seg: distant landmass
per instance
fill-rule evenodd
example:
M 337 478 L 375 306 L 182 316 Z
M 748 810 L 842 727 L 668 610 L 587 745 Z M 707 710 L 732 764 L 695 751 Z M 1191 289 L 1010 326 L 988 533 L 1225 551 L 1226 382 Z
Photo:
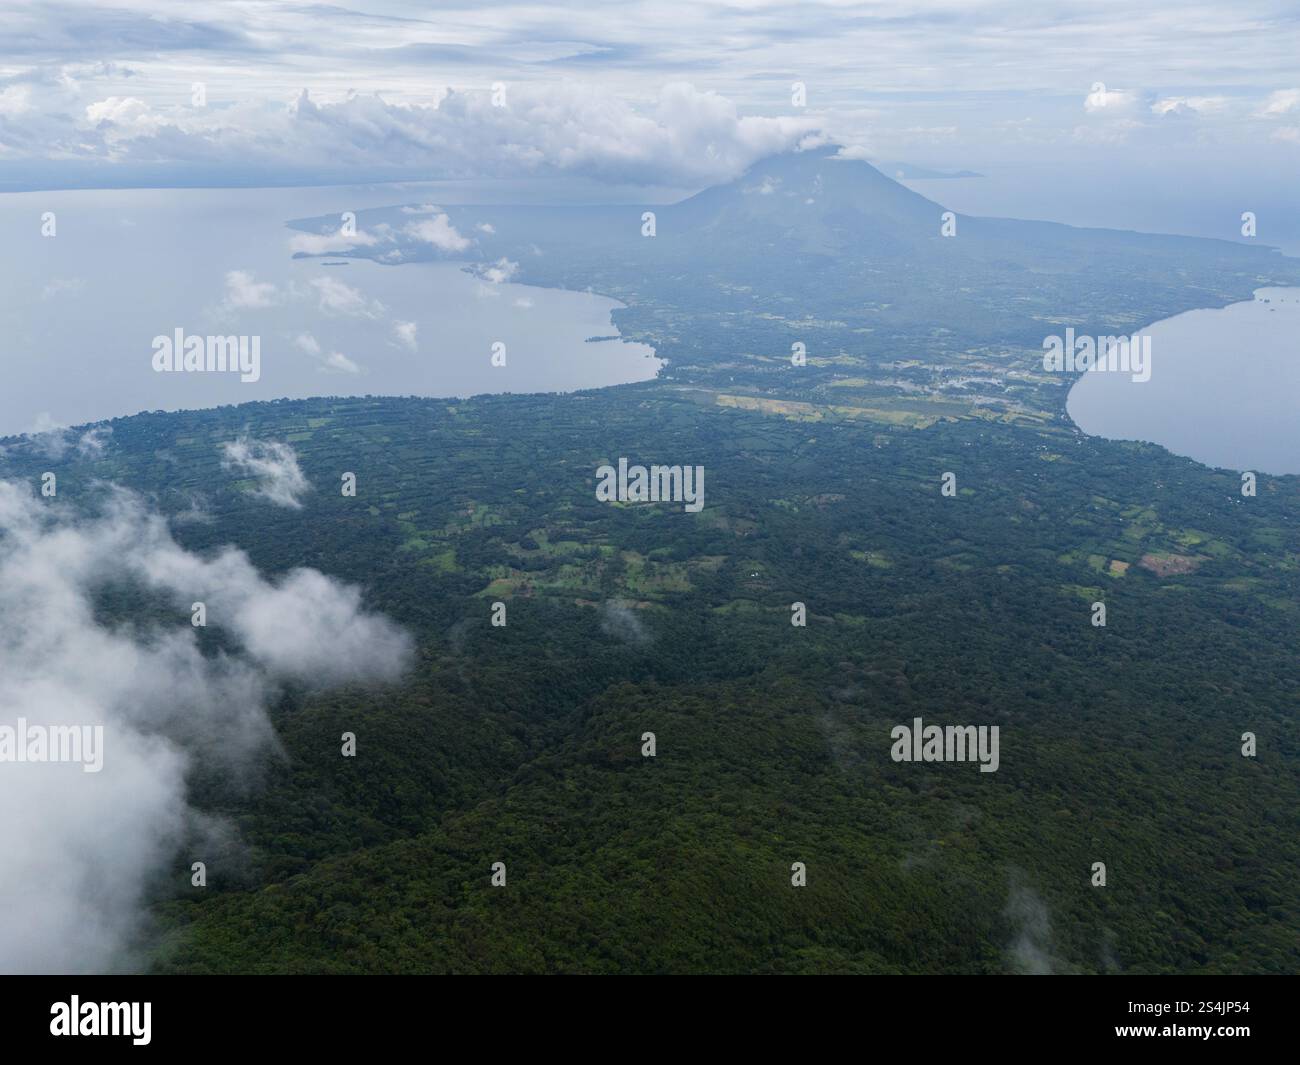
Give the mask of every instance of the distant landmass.
M 897 180 L 978 178 L 985 175 L 974 171 L 968 170 L 947 171 L 928 168 L 902 162 L 883 162 L 878 164 L 881 170 L 892 174 Z

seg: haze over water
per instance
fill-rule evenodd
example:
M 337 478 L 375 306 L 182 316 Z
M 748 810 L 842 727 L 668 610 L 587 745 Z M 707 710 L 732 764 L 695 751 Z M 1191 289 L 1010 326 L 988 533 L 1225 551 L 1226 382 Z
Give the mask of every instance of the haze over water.
M 321 259 L 292 259 L 286 219 L 429 198 L 429 191 L 370 185 L 365 188 L 120 190 L 24 193 L 0 195 L 0 290 L 6 294 L 0 304 L 0 436 L 156 410 L 199 408 L 277 398 L 360 394 L 462 396 L 488 392 L 570 391 L 652 378 L 661 364 L 647 345 L 587 338 L 618 336 L 609 316 L 619 303 L 593 294 L 479 280 L 450 261 L 386 266 L 359 259 L 328 267 Z M 152 340 L 181 328 L 189 335 L 260 335 L 261 379 L 243 384 L 235 374 L 154 372 Z M 41 236 L 42 214 L 55 214 L 56 236 Z M 492 344 L 505 343 L 506 366 L 491 365 Z
M 1194 310 L 1154 324 L 1140 331 L 1152 337 L 1151 377 L 1147 382 L 1134 382 L 1127 373 L 1087 372 L 1072 386 L 1067 403 L 1068 414 L 1085 432 L 1110 438 L 1150 441 L 1210 466 L 1275 474 L 1300 474 L 1300 288 L 1257 289 L 1254 299 L 1215 309 Z

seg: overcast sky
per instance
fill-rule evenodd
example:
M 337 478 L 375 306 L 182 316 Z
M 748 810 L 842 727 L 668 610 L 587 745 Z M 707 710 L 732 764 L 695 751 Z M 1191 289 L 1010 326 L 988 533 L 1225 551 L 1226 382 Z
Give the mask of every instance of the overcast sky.
M 814 131 L 880 161 L 997 173 L 1016 171 L 1079 188 L 1130 185 L 1154 202 L 1202 182 L 1227 196 L 1282 203 L 1300 186 L 1300 10 L 1294 3 L 1082 2 L 764 2 L 518 3 L 367 0 L 341 5 L 230 0 L 201 4 L 156 0 L 99 0 L 93 3 L 6 0 L 0 8 L 0 189 L 116 184 L 322 183 L 403 178 L 555 176 L 695 188 L 730 177 L 761 155 L 791 147 Z M 806 84 L 806 107 L 792 103 L 793 82 Z M 505 86 L 504 106 L 493 106 L 492 85 Z M 194 104 L 193 84 L 203 83 L 204 106 Z

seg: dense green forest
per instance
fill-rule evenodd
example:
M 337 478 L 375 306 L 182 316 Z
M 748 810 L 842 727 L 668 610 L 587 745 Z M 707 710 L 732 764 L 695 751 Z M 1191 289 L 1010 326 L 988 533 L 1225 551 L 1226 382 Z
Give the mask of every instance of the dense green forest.
M 1281 972 L 1300 966 L 1300 760 L 1294 724 L 1300 547 L 1298 479 L 1260 477 L 1258 496 L 1244 499 L 1236 472 L 1208 470 L 1156 447 L 1088 439 L 1057 417 L 1030 428 L 967 417 L 913 428 L 827 414 L 814 421 L 717 406 L 712 395 L 655 382 L 594 393 L 534 397 L 319 399 L 117 419 L 104 453 L 50 459 L 10 448 L 0 475 L 31 478 L 56 470 L 62 499 L 91 507 L 103 481 L 130 486 L 172 516 L 202 505 L 212 521 L 176 524 L 176 539 L 199 552 L 233 542 L 270 574 L 308 565 L 364 587 L 367 600 L 418 637 L 418 663 L 399 687 L 287 692 L 274 710 L 283 753 L 269 756 L 251 790 L 197 765 L 193 799 L 237 828 L 228 853 L 208 855 L 209 887 L 189 887 L 189 852 L 157 883 L 146 966 L 164 972 Z M 618 458 L 705 466 L 705 508 L 597 503 L 594 471 Z M 314 488 L 299 511 L 271 507 L 221 466 L 220 445 L 242 434 L 292 443 Z M 892 762 L 890 729 L 912 721 L 1000 726 L 1001 768 Z M 342 732 L 357 734 L 357 757 L 340 757 Z M 1258 735 L 1258 757 L 1241 756 L 1244 731 Z M 791 603 L 806 603 L 807 627 L 791 626 Z M 356 498 L 340 494 L 342 473 L 357 474 Z M 1091 625 L 1092 602 L 1106 602 L 1107 626 Z M 793 862 L 806 864 L 807 887 L 791 887 Z M 1096 861 L 1107 863 L 1107 886 L 1090 886 Z M 506 863 L 507 885 L 491 886 L 492 863 Z M 956 474 L 956 497 L 940 494 L 943 473 Z M 508 605 L 504 628 L 489 621 L 496 601 Z M 642 756 L 642 733 L 656 734 L 656 756 Z

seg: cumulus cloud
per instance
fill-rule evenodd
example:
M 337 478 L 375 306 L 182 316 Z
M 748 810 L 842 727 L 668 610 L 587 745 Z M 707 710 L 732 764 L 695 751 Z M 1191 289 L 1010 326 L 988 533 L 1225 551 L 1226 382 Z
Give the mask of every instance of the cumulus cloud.
M 15 116 L 22 114 L 32 109 L 31 97 L 32 97 L 31 87 L 26 85 L 11 85 L 0 91 L 0 115 Z
M 471 246 L 472 241 L 458 233 L 445 213 L 439 213 L 430 218 L 410 223 L 404 227 L 404 233 L 413 239 L 430 245 L 439 250 L 449 252 L 463 251 Z
M 340 230 L 330 233 L 297 233 L 290 238 L 289 245 L 293 253 L 313 256 L 350 251 L 362 247 L 370 247 L 380 243 L 381 239 L 379 235 L 360 230 L 350 234 L 346 234 Z
M 310 284 L 317 294 L 319 309 L 328 314 L 354 317 L 377 318 L 383 314 L 385 308 L 381 302 L 368 298 L 358 289 L 332 276 L 325 276 L 310 280 Z
M 360 374 L 360 366 L 341 352 L 332 351 L 323 359 L 322 368 L 325 372 L 355 374 Z
M 276 302 L 277 296 L 276 286 L 270 282 L 257 282 L 251 272 L 242 270 L 231 270 L 225 276 L 225 292 L 223 302 L 226 307 L 240 309 L 259 309 L 271 306 Z
M 397 344 L 411 351 L 415 351 L 417 347 L 417 340 L 418 326 L 416 322 L 396 320 L 392 324 L 392 331 Z
M 302 333 L 297 336 L 293 342 L 296 347 L 310 355 L 315 357 L 321 355 L 321 347 L 319 343 L 313 335 L 309 333 Z
M 235 778 L 276 747 L 266 710 L 288 681 L 322 685 L 395 680 L 410 661 L 411 640 L 391 622 L 362 608 L 360 592 L 309 569 L 268 580 L 234 547 L 203 558 L 175 543 L 164 519 L 133 496 L 115 489 L 93 515 L 37 503 L 28 486 L 0 481 L 0 725 L 103 727 L 102 765 L 96 773 L 74 763 L 10 762 L 0 765 L 0 904 L 0 972 L 88 972 L 132 966 L 125 946 L 140 929 L 144 905 L 159 876 L 177 863 L 177 847 L 205 823 L 186 801 L 186 776 L 197 762 Z M 97 611 L 102 588 L 137 586 L 175 609 L 175 623 L 106 624 Z M 226 636 L 226 651 L 205 654 L 189 619 L 192 602 L 206 604 L 208 625 Z
M 138 98 L 113 96 L 86 106 L 84 114 L 85 124 L 102 133 L 108 145 L 116 145 L 139 138 L 155 137 L 170 125 L 164 116 L 153 111 L 148 103 Z
M 581 175 L 595 180 L 697 186 L 732 178 L 761 157 L 791 148 L 819 125 L 812 115 L 783 116 L 741 115 L 734 101 L 685 83 L 667 84 L 649 104 L 636 104 L 593 85 L 551 81 L 513 87 L 506 107 L 493 106 L 490 91 L 449 92 L 436 102 L 389 102 L 377 94 L 355 93 L 338 100 L 313 99 L 305 89 L 289 105 L 244 100 L 219 108 L 152 103 L 139 97 L 113 95 L 86 104 L 75 121 L 64 121 L 56 108 L 31 110 L 17 92 L 6 98 L 16 121 L 31 118 L 31 127 L 15 127 L 4 140 L 23 156 L 86 160 L 105 165 L 181 172 L 196 165 L 217 165 L 224 173 L 313 175 L 351 173 L 355 175 L 458 178 Z M 338 235 L 293 238 L 302 249 L 346 250 Z M 455 242 L 465 237 L 430 229 L 432 238 Z
M 503 257 L 492 263 L 477 265 L 474 269 L 474 275 L 493 284 L 500 284 L 510 281 L 518 272 L 520 264 Z
M 1223 113 L 1227 106 L 1226 98 L 1219 96 L 1197 96 L 1195 97 L 1168 97 L 1157 100 L 1151 107 L 1152 112 L 1159 115 L 1213 115 Z
M 1156 97 L 1229 98 L 1249 114 L 1295 84 L 1295 31 L 1288 22 L 1205 0 L 1153 0 L 1135 21 L 1117 0 L 1074 6 L 1066 16 L 1023 0 L 1000 4 L 881 0 L 867 17 L 852 3 L 737 5 L 727 0 L 699 0 L 690 4 L 625 6 L 614 19 L 571 5 L 551 5 L 542 17 L 527 5 L 459 5 L 446 26 L 415 17 L 377 17 L 372 5 L 217 4 L 182 19 L 162 0 L 119 0 L 110 6 L 82 0 L 8 0 L 0 43 L 0 158 L 31 162 L 6 178 L 22 185 L 192 183 L 196 174 L 216 184 L 299 184 L 541 175 L 696 188 L 737 177 L 756 157 L 795 146 L 798 128 L 820 127 L 843 143 L 870 143 L 877 158 L 948 167 L 994 157 L 1040 158 L 1041 146 L 1069 138 L 1080 102 L 1100 77 L 1145 78 L 1121 86 L 1144 115 Z M 1290 158 L 1233 118 L 1231 106 L 1195 133 L 1234 143 L 1273 162 Z M 890 106 L 862 107 L 861 55 L 872 55 L 872 87 L 889 90 Z M 669 85 L 683 71 L 703 71 L 725 98 Z M 995 145 L 989 132 L 1032 111 L 1035 125 Z M 191 106 L 185 90 L 193 79 L 208 84 L 208 107 Z M 808 108 L 790 108 L 790 82 L 807 81 Z M 1119 94 L 1099 93 L 1094 112 L 1113 110 Z M 958 126 L 952 135 L 907 133 L 893 125 L 924 130 Z M 509 86 L 496 108 L 490 86 L 499 79 Z M 1174 175 L 1185 173 L 1186 158 L 1168 161 Z M 1182 130 L 1170 121 L 1162 132 L 1172 141 Z M 311 64 L 304 66 L 302 41 L 310 39 Z
M 223 468 L 258 480 L 254 493 L 276 505 L 292 509 L 301 509 L 301 499 L 312 487 L 301 469 L 294 449 L 287 443 L 272 441 L 261 441 L 242 436 L 223 445 Z
M 293 344 L 319 362 L 321 372 L 359 374 L 361 367 L 341 352 L 335 351 L 325 353 L 316 338 L 307 332 L 295 337 Z
M 1300 107 L 1300 89 L 1277 90 L 1271 94 L 1260 109 L 1260 115 L 1270 117 L 1288 114 Z
M 1136 105 L 1136 96 L 1132 92 L 1117 90 L 1108 90 L 1103 83 L 1096 83 L 1084 100 L 1084 110 L 1090 113 L 1116 113 L 1130 110 Z

